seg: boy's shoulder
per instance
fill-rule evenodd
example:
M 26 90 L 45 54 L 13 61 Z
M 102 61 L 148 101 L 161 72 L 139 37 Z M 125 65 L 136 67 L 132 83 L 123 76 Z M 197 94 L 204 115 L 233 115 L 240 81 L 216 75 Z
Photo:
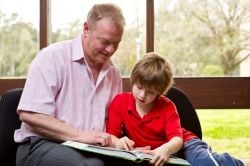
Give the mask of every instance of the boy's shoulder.
M 158 101 L 160 104 L 161 105 L 175 106 L 174 102 L 165 96 L 163 95 L 161 96 L 160 96 Z
M 122 93 L 118 93 L 116 96 L 116 98 L 123 98 L 121 97 L 127 98 L 132 96 L 132 92 L 120 92 Z
M 119 93 L 114 97 L 113 101 L 117 102 L 123 100 L 121 101 L 126 101 L 133 97 L 132 93 L 130 92 L 122 92 L 120 93 Z

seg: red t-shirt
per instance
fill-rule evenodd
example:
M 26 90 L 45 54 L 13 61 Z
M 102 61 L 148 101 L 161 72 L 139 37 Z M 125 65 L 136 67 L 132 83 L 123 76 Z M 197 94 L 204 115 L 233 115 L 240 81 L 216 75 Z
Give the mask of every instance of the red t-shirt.
M 136 110 L 135 100 L 131 92 L 126 92 L 118 95 L 114 98 L 109 107 L 109 114 L 107 119 L 106 128 L 107 132 L 116 136 L 121 137 L 123 133 L 135 142 L 135 147 L 151 146 L 152 150 L 153 149 L 167 142 L 172 138 L 176 136 L 183 139 L 183 131 L 188 132 L 186 131 L 181 128 L 179 116 L 175 106 L 173 102 L 165 97 L 162 96 L 155 100 L 155 104 L 149 113 L 142 118 L 139 115 Z M 190 138 L 190 134 L 194 136 L 190 131 L 186 134 Z

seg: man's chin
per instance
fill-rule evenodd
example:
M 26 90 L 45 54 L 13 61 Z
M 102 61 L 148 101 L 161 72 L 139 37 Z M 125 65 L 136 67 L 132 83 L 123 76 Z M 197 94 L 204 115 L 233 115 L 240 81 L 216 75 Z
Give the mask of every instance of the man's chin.
M 106 62 L 108 59 L 108 58 L 103 59 L 105 58 L 100 59 L 100 58 L 96 60 L 96 63 L 102 64 Z
M 107 60 L 111 57 L 107 56 L 102 55 L 98 60 L 103 63 L 107 61 Z

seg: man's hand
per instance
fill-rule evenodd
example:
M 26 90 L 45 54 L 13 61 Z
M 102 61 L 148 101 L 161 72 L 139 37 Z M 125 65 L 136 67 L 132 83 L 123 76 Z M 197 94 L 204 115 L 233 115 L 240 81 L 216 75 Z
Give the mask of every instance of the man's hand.
M 80 142 L 84 143 L 93 144 L 95 145 L 98 144 L 102 146 L 111 146 L 112 142 L 111 137 L 111 135 L 107 133 L 100 130 L 84 131 L 82 131 L 66 123 L 55 118 L 55 117 L 43 114 L 26 111 L 21 111 L 20 114 L 20 119 L 24 122 L 28 124 L 35 132 L 44 137 L 49 139 L 56 140 L 66 141 L 68 140 Z
M 111 146 L 112 144 L 112 142 L 111 135 L 105 132 L 96 130 L 92 130 L 94 131 L 86 131 L 82 132 L 80 142 L 85 143 L 96 145 L 107 146 Z

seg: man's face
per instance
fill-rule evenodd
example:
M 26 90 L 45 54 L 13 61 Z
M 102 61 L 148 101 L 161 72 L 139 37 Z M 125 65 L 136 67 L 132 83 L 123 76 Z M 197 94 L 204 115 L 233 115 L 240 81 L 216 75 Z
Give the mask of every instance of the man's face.
M 85 53 L 88 60 L 93 62 L 94 63 L 103 63 L 111 57 L 117 49 L 121 40 L 123 32 L 123 30 L 122 30 L 107 20 L 101 20 L 93 27 L 89 26 L 87 22 L 84 25 L 84 43 Z

